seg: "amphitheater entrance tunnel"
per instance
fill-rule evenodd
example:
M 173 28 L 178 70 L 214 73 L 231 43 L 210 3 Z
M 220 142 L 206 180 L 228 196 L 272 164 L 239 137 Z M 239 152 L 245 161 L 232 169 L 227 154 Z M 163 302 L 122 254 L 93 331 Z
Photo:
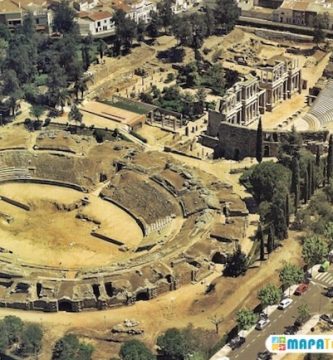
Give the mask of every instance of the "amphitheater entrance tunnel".
M 214 262 L 216 264 L 225 264 L 227 259 L 226 255 L 225 255 L 218 251 L 219 252 L 215 252 L 215 253 L 212 257 L 212 262 Z
M 145 301 L 150 300 L 150 297 L 148 291 L 143 291 L 136 294 L 136 301 Z
M 58 311 L 73 312 L 73 309 L 71 301 L 64 299 L 58 301 Z

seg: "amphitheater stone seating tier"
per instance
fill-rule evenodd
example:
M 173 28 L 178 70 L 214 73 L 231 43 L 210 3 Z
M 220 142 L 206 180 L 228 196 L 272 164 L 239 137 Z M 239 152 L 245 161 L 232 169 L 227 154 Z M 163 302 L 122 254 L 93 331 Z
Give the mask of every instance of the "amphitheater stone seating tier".
M 306 120 L 309 124 L 313 124 L 316 120 L 322 126 L 329 122 L 333 121 L 333 80 L 330 80 L 325 88 L 321 91 L 312 105 L 308 113 L 304 116 L 304 120 Z

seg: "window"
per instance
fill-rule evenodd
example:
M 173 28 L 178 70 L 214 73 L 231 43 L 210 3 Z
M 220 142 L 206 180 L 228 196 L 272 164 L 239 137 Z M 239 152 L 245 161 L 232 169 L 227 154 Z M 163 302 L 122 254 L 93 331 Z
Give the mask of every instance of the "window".
M 100 27 L 101 26 L 101 22 L 99 20 L 97 23 L 97 27 Z

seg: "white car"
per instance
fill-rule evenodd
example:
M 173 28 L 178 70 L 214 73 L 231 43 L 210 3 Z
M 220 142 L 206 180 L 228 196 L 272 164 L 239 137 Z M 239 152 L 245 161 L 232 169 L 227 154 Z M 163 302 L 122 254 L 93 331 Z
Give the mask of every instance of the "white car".
M 265 327 L 270 323 L 270 320 L 267 318 L 263 318 L 265 319 L 260 319 L 257 323 L 255 328 L 258 330 L 262 330 Z
M 293 301 L 291 298 L 287 298 L 283 299 L 280 303 L 279 302 L 278 309 L 282 309 L 282 310 L 288 307 Z

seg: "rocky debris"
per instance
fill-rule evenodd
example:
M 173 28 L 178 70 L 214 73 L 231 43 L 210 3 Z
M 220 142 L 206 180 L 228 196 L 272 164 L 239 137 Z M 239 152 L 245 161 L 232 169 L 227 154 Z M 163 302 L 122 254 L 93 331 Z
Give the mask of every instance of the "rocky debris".
M 115 325 L 112 329 L 111 331 L 112 333 L 121 334 L 135 335 L 139 335 L 144 333 L 144 330 L 141 328 L 137 328 L 137 327 L 139 324 L 139 322 L 135 320 L 133 320 L 125 319 L 123 323 Z

